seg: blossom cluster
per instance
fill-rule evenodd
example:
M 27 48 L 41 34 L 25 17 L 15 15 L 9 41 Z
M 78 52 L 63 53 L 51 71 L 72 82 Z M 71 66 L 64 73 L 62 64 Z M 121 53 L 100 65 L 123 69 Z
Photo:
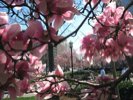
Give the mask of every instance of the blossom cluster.
M 27 28 L 23 31 L 21 28 L 20 24 L 16 23 L 10 24 L 10 21 L 7 13 L 5 12 L 0 12 L 0 75 L 3 77 L 0 77 L 0 100 L 3 98 L 4 92 L 4 91 L 8 91 L 12 100 L 15 100 L 17 96 L 21 96 L 25 93 L 30 92 L 34 92 L 38 93 L 37 96 L 37 100 L 40 100 L 44 98 L 51 97 L 55 93 L 63 93 L 69 89 L 69 84 L 68 86 L 67 82 L 63 81 L 62 78 L 52 77 L 53 76 L 43 79 L 45 80 L 38 80 L 32 83 L 31 84 L 31 80 L 33 80 L 37 78 L 37 77 L 41 77 L 44 72 L 46 65 L 42 63 L 41 59 L 43 55 L 47 52 L 47 44 L 52 41 L 56 42 L 60 40 L 62 38 L 61 36 L 57 36 L 56 32 L 61 26 L 64 22 L 66 20 L 70 20 L 73 18 L 74 14 L 79 14 L 78 10 L 74 7 L 73 2 L 73 0 L 31 0 L 30 2 L 35 4 L 37 8 L 36 9 L 38 10 L 34 11 L 34 17 L 38 18 L 38 16 L 42 15 L 47 17 L 44 21 L 48 20 L 48 28 L 43 27 L 42 22 L 38 20 L 33 19 L 27 20 Z M 14 7 L 18 10 L 20 10 L 22 5 L 27 2 L 24 0 L 3 0 L 3 2 L 11 7 Z M 49 74 L 47 75 L 53 75 L 61 77 L 64 75 L 62 70 L 60 66 L 57 66 L 57 69 Z M 21 7 L 18 9 L 15 7 Z
M 98 18 L 94 20 L 95 24 L 93 30 L 93 34 L 89 34 L 88 36 L 84 37 L 82 44 L 82 49 L 85 50 L 85 54 L 89 61 L 94 60 L 96 57 L 100 59 L 104 59 L 104 61 L 108 62 L 108 63 L 112 61 L 123 60 L 125 59 L 125 56 L 132 56 L 133 54 L 133 39 L 132 32 L 133 34 L 132 20 L 133 16 L 132 15 L 129 11 L 125 11 L 125 8 L 121 6 L 117 7 L 116 6 L 116 2 L 111 2 L 105 7 L 102 13 L 98 16 L 95 16 Z

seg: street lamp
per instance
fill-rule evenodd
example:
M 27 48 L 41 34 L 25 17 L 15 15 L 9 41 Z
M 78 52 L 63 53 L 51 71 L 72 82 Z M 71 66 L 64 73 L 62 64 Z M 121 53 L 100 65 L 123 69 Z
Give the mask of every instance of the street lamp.
M 70 41 L 69 44 L 71 51 L 71 62 L 72 74 L 72 79 L 73 77 L 73 55 L 72 51 L 73 47 L 73 42 Z

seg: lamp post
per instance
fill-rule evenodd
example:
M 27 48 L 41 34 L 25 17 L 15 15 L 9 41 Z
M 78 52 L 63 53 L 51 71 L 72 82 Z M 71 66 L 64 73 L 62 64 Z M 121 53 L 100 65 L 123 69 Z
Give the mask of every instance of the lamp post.
M 69 44 L 71 52 L 71 62 L 72 74 L 72 79 L 73 77 L 73 55 L 72 51 L 73 47 L 73 42 L 70 41 Z

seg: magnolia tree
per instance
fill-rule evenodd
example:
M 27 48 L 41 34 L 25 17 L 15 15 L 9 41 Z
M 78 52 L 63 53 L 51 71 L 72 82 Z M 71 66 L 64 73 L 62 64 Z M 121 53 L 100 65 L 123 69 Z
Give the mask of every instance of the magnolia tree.
M 69 46 L 67 42 L 63 42 L 65 43 L 61 43 L 61 44 L 57 46 L 57 50 L 55 56 L 54 55 L 55 65 L 59 65 L 58 64 L 62 67 L 62 70 L 63 68 L 65 72 L 65 70 L 68 71 L 71 67 L 71 51 Z M 73 49 L 72 51 L 73 59 L 73 65 L 75 68 L 79 68 L 81 66 L 81 62 L 79 58 L 78 57 L 78 53 L 77 55 L 76 50 Z
M 132 25 L 133 21 L 132 18 L 132 14 L 128 10 L 133 4 L 132 0 L 126 8 L 116 6 L 116 1 L 110 0 L 79 0 L 78 7 L 76 1 L 72 0 L 1 0 L 0 3 L 0 76 L 0 99 L 2 99 L 4 95 L 4 91 L 8 91 L 10 96 L 11 100 L 15 100 L 17 96 L 21 96 L 25 93 L 36 93 L 36 100 L 48 99 L 55 95 L 59 96 L 66 93 L 69 93 L 75 90 L 67 83 L 72 82 L 78 84 L 82 84 L 93 87 L 89 90 L 83 91 L 77 93 L 73 92 L 70 94 L 76 95 L 80 98 L 80 94 L 86 94 L 82 96 L 88 100 L 97 100 L 102 92 L 105 91 L 112 96 L 112 90 L 116 87 L 118 83 L 132 72 L 132 68 L 133 40 L 132 35 L 133 31 Z M 73 79 L 68 79 L 64 77 L 64 74 L 60 66 L 58 65 L 55 70 L 51 70 L 48 74 L 42 73 L 45 69 L 45 64 L 42 64 L 41 60 L 42 56 L 46 53 L 48 48 L 49 55 L 52 52 L 51 47 L 56 46 L 71 36 L 76 35 L 87 19 L 88 20 L 88 24 L 94 29 L 93 34 L 86 36 L 83 40 L 82 50 L 85 50 L 85 57 L 87 57 L 89 61 L 93 61 L 96 57 L 100 59 L 102 58 L 104 62 L 108 62 L 120 60 L 127 60 L 129 68 L 120 78 L 114 80 L 106 78 L 98 79 L 97 83 L 85 82 L 79 80 Z M 83 21 L 70 33 L 64 37 L 58 34 L 60 27 L 67 21 L 71 21 L 76 15 L 78 18 L 78 15 L 84 15 Z M 49 64 L 54 62 L 51 60 L 49 59 Z M 85 95 L 89 93 L 94 93 L 91 95 Z M 100 81 L 104 81 L 102 84 L 100 84 Z M 54 67 L 53 65 L 48 67 Z

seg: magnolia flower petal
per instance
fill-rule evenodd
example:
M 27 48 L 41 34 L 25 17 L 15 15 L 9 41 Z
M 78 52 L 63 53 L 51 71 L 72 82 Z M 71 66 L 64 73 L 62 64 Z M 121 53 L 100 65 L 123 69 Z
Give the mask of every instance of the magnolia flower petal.
M 29 26 L 25 32 L 25 34 L 28 34 L 28 36 L 33 37 L 37 37 L 38 39 L 38 35 L 42 34 L 43 32 L 43 28 L 41 22 L 32 20 L 28 22 Z
M 7 32 L 7 33 L 6 37 L 7 36 L 8 41 L 14 37 L 15 36 L 17 36 L 15 35 L 21 31 L 21 28 L 19 24 L 14 24 L 10 25 L 10 26 Z
M 102 0 L 102 2 L 106 4 L 110 2 L 110 0 Z
M 55 75 L 63 77 L 61 76 L 64 76 L 64 73 L 60 66 L 61 65 L 57 65 L 57 67 L 55 71 Z
M 7 13 L 3 12 L 0 12 L 0 25 L 7 24 L 8 22 L 8 17 Z
M 7 60 L 7 58 L 5 54 L 5 53 L 0 51 L 0 63 L 5 64 Z
M 17 98 L 16 94 L 17 96 L 15 88 L 10 86 L 9 88 L 8 86 L 8 90 L 10 97 L 11 100 L 16 100 L 16 96 Z
M 63 16 L 56 16 L 55 20 L 54 21 L 54 29 L 57 30 L 61 27 L 64 21 L 62 17 Z

